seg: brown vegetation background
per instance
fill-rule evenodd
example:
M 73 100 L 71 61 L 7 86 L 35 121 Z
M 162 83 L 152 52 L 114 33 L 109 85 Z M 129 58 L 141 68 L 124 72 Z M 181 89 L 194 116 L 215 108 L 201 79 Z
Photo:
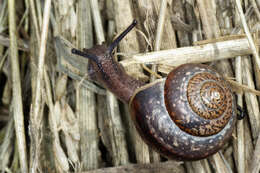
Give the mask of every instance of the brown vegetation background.
M 121 0 L 18 0 L 1 0 L 0 5 L 0 172 L 75 172 L 98 173 L 134 172 L 143 173 L 159 172 L 164 173 L 176 172 L 201 173 L 220 172 L 251 172 L 258 173 L 260 168 L 260 141 L 259 132 L 260 126 L 259 103 L 259 93 L 253 89 L 260 89 L 260 60 L 258 55 L 260 18 L 260 0 Z M 138 22 L 137 28 L 129 33 L 125 39 L 121 42 L 115 55 L 118 60 L 125 68 L 127 73 L 147 83 L 166 76 L 169 71 L 178 65 L 189 62 L 207 63 L 215 68 L 222 74 L 233 81 L 238 104 L 245 108 L 248 115 L 243 121 L 238 121 L 231 140 L 216 154 L 204 160 L 191 162 L 175 162 L 162 157 L 146 145 L 137 133 L 129 115 L 127 106 L 117 100 L 111 93 L 87 80 L 87 60 L 71 55 L 69 50 L 73 47 L 80 48 L 89 48 L 96 44 L 109 43 L 124 29 L 131 23 L 135 18 Z

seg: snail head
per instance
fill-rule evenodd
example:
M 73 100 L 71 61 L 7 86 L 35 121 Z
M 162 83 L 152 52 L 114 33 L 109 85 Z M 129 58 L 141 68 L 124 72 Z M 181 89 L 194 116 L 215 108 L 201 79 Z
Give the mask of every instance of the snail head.
M 101 62 L 100 61 L 99 57 L 101 57 L 105 55 L 107 57 L 112 57 L 111 55 L 113 51 L 118 45 L 121 40 L 136 26 L 137 22 L 137 20 L 133 20 L 133 22 L 117 37 L 107 48 L 104 44 L 100 45 L 97 45 L 89 49 L 83 49 L 83 51 L 81 51 L 77 49 L 74 48 L 71 50 L 72 54 L 75 54 L 89 59 L 97 63 L 97 64 Z

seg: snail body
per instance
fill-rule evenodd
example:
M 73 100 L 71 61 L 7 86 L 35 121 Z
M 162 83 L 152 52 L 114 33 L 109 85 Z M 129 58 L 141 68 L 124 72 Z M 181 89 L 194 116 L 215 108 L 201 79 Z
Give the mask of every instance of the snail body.
M 161 154 L 169 158 L 177 160 L 197 160 L 205 158 L 217 152 L 231 136 L 236 120 L 237 109 L 234 96 L 228 84 L 217 72 L 205 65 L 195 64 L 187 64 L 179 66 L 169 73 L 166 79 L 162 79 L 150 84 L 143 83 L 126 74 L 123 68 L 112 56 L 112 52 L 122 38 L 137 24 L 135 20 L 108 48 L 104 45 L 95 46 L 90 49 L 86 49 L 82 52 L 76 49 L 72 49 L 72 53 L 85 57 L 90 59 L 88 68 L 90 77 L 92 80 L 102 85 L 111 91 L 122 101 L 129 104 L 129 108 L 136 127 L 143 140 Z

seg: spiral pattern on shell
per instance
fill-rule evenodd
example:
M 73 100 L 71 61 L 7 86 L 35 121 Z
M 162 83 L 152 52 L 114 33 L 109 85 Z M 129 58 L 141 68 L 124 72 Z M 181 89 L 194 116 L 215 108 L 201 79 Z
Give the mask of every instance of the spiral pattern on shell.
M 233 111 L 232 100 L 232 93 L 229 86 L 217 72 L 205 65 L 185 64 L 173 70 L 168 76 L 165 83 L 165 104 L 168 111 L 173 121 L 177 124 L 179 128 L 190 134 L 197 136 L 209 136 L 217 133 L 222 130 L 229 120 L 232 115 Z

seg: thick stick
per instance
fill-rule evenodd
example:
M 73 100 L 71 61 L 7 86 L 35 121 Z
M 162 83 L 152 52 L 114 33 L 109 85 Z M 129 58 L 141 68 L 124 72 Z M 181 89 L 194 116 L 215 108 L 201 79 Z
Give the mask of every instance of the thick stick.
M 238 121 L 237 124 L 237 151 L 238 149 L 237 156 L 237 168 L 239 173 L 241 173 L 245 172 L 245 158 L 244 133 L 244 121 Z M 235 71 L 236 81 L 242 84 L 242 70 L 241 66 L 242 64 L 241 60 L 241 56 L 238 56 L 236 59 L 235 64 L 236 66 Z M 237 104 L 243 107 L 243 101 L 242 94 L 237 94 Z
M 44 10 L 43 14 L 44 14 L 43 22 L 41 32 L 40 46 L 39 53 L 39 59 L 37 67 L 38 72 L 37 75 L 36 86 L 34 96 L 35 94 L 35 97 L 33 101 L 33 106 L 31 112 L 32 130 L 35 134 L 32 135 L 32 138 L 34 138 L 36 144 L 37 145 L 32 147 L 36 147 L 35 152 L 35 157 L 32 156 L 32 164 L 30 168 L 33 172 L 37 170 L 38 169 L 38 165 L 40 161 L 38 160 L 40 153 L 39 149 L 40 143 L 40 138 L 42 119 L 43 114 L 41 112 L 41 107 L 42 101 L 41 97 L 43 81 L 43 77 L 46 48 L 47 39 L 48 31 L 48 27 L 50 15 L 51 4 L 51 0 L 47 0 L 46 2 L 45 0 Z
M 80 172 L 83 173 L 124 173 L 130 173 L 128 172 L 135 173 L 149 173 L 153 172 L 166 173 L 183 173 L 184 171 L 183 167 L 181 166 L 180 162 L 170 161 L 166 161 L 168 162 L 161 162 L 150 164 L 130 164 L 125 166 L 113 167 L 100 169 L 84 172 Z
M 90 170 L 99 168 L 100 155 L 100 151 L 98 145 L 98 132 L 96 111 L 97 107 L 94 93 L 81 85 L 80 81 L 77 85 L 77 93 L 76 99 L 77 97 L 76 105 L 78 112 L 79 120 L 80 136 L 80 140 L 81 164 L 82 170 Z M 91 0 L 81 0 L 79 2 L 78 21 L 77 25 L 79 29 L 77 37 L 78 44 L 80 48 L 89 48 L 93 46 L 93 32 L 92 27 L 93 25 L 91 17 Z
M 133 55 L 133 59 L 120 61 L 123 66 L 127 66 L 131 64 L 139 63 L 152 64 L 165 64 L 173 66 L 177 66 L 181 64 L 188 63 L 198 63 L 209 62 L 229 58 L 239 56 L 248 55 L 252 53 L 251 49 L 246 38 L 241 38 L 239 39 L 211 43 L 199 46 L 183 47 L 181 48 L 165 50 L 147 53 L 137 54 Z
M 23 108 L 22 97 L 21 84 L 20 73 L 18 57 L 17 39 L 16 36 L 16 27 L 15 18 L 16 20 L 15 11 L 15 4 L 14 0 L 10 0 L 8 1 L 9 23 L 10 45 L 10 55 L 11 59 L 12 75 L 12 81 L 13 103 L 13 113 L 15 126 L 17 142 L 19 155 L 20 164 L 22 173 L 27 173 L 28 171 L 27 153 L 26 148 L 25 132 L 24 127 L 24 119 Z

